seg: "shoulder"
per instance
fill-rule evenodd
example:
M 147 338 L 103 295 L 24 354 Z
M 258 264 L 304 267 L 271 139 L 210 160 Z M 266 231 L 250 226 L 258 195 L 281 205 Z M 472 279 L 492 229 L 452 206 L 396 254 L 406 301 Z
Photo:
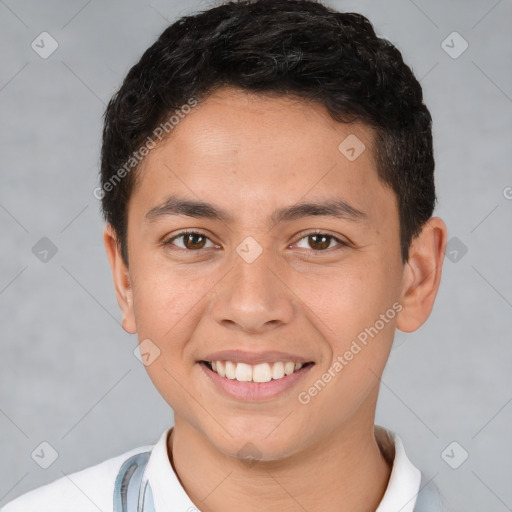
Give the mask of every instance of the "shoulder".
M 113 511 L 113 493 L 116 476 L 123 462 L 133 455 L 151 450 L 154 446 L 146 445 L 133 449 L 122 454 L 104 461 L 98 464 L 64 476 L 50 483 L 29 491 L 3 506 L 0 512 L 70 512 L 96 512 L 100 510 L 104 512 Z
M 391 472 L 387 488 L 376 512 L 385 512 L 389 510 L 399 510 L 403 512 L 448 512 L 445 500 L 434 483 L 433 478 L 429 478 L 416 467 L 407 457 L 404 446 L 400 438 L 396 433 L 376 425 L 375 430 L 375 436 L 382 454 L 391 466 Z
M 449 508 L 445 498 L 441 493 L 439 489 L 433 481 L 433 477 L 427 478 L 423 472 L 422 474 L 421 483 L 416 502 L 414 512 L 449 512 Z

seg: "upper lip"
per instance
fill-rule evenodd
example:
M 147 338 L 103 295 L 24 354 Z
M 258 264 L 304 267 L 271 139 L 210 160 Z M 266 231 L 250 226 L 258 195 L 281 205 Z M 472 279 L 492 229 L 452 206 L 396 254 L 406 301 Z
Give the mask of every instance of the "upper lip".
M 224 350 L 210 353 L 200 360 L 203 361 L 229 361 L 237 363 L 244 363 L 254 365 L 262 363 L 285 362 L 291 362 L 304 364 L 312 361 L 306 358 L 292 354 L 279 351 L 265 351 L 253 352 L 237 350 Z

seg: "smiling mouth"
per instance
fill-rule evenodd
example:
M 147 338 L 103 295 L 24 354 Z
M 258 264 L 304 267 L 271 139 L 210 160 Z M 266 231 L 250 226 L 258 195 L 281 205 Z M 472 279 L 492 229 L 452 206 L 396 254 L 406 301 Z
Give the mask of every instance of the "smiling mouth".
M 235 380 L 239 382 L 246 382 L 263 383 L 282 379 L 306 367 L 313 365 L 313 362 L 301 363 L 296 363 L 291 361 L 285 362 L 262 363 L 254 365 L 240 362 L 224 361 L 201 361 L 201 363 L 221 377 L 231 380 Z

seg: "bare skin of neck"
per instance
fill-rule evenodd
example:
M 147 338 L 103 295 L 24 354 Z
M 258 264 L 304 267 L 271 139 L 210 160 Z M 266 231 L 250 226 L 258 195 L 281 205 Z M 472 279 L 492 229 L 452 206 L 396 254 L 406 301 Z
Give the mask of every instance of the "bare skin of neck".
M 320 443 L 306 449 L 284 460 L 274 461 L 258 461 L 251 465 L 219 452 L 200 433 L 178 417 L 175 417 L 175 426 L 168 439 L 168 451 L 175 472 L 188 495 L 201 512 L 254 512 L 264 510 L 268 512 L 316 511 L 329 512 L 375 512 L 385 492 L 392 468 L 384 458 L 375 439 L 373 414 L 369 414 L 357 427 L 341 428 Z

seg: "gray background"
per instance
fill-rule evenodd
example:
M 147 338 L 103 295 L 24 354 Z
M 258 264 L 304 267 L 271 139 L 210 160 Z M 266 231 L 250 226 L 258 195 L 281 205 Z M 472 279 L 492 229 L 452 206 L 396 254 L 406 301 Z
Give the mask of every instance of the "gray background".
M 28 490 L 141 445 L 154 443 L 172 421 L 172 412 L 153 387 L 141 363 L 132 355 L 138 341 L 123 331 L 101 236 L 102 226 L 98 201 L 91 195 L 97 181 L 102 113 L 106 104 L 128 70 L 167 25 L 181 15 L 213 5 L 207 2 L 83 0 L 66 1 L 6 0 L 0 2 L 0 120 L 0 219 L 1 225 L 0 316 L 1 344 L 0 376 L 0 506 Z M 434 120 L 439 204 L 436 213 L 446 219 L 450 241 L 440 292 L 430 320 L 414 334 L 398 333 L 383 381 L 376 422 L 397 432 L 402 438 L 409 456 L 439 487 L 454 511 L 512 511 L 511 373 L 510 368 L 512 313 L 512 199 L 511 149 L 512 77 L 512 5 L 510 0 L 447 1 L 406 0 L 349 2 L 330 0 L 331 6 L 368 15 L 379 33 L 396 43 L 422 83 Z M 30 456 L 43 440 L 51 444 L 60 456 L 48 469 L 42 469 Z M 60 46 L 44 60 L 30 46 L 43 30 L 49 32 Z M 456 30 L 470 45 L 457 59 L 447 54 L 441 43 Z M 57 247 L 57 254 L 42 263 L 31 249 L 44 236 Z M 461 51 L 462 39 L 447 39 L 451 53 Z M 442 451 L 455 440 L 455 448 L 442 458 Z M 469 458 L 456 469 L 462 460 L 466 450 Z

